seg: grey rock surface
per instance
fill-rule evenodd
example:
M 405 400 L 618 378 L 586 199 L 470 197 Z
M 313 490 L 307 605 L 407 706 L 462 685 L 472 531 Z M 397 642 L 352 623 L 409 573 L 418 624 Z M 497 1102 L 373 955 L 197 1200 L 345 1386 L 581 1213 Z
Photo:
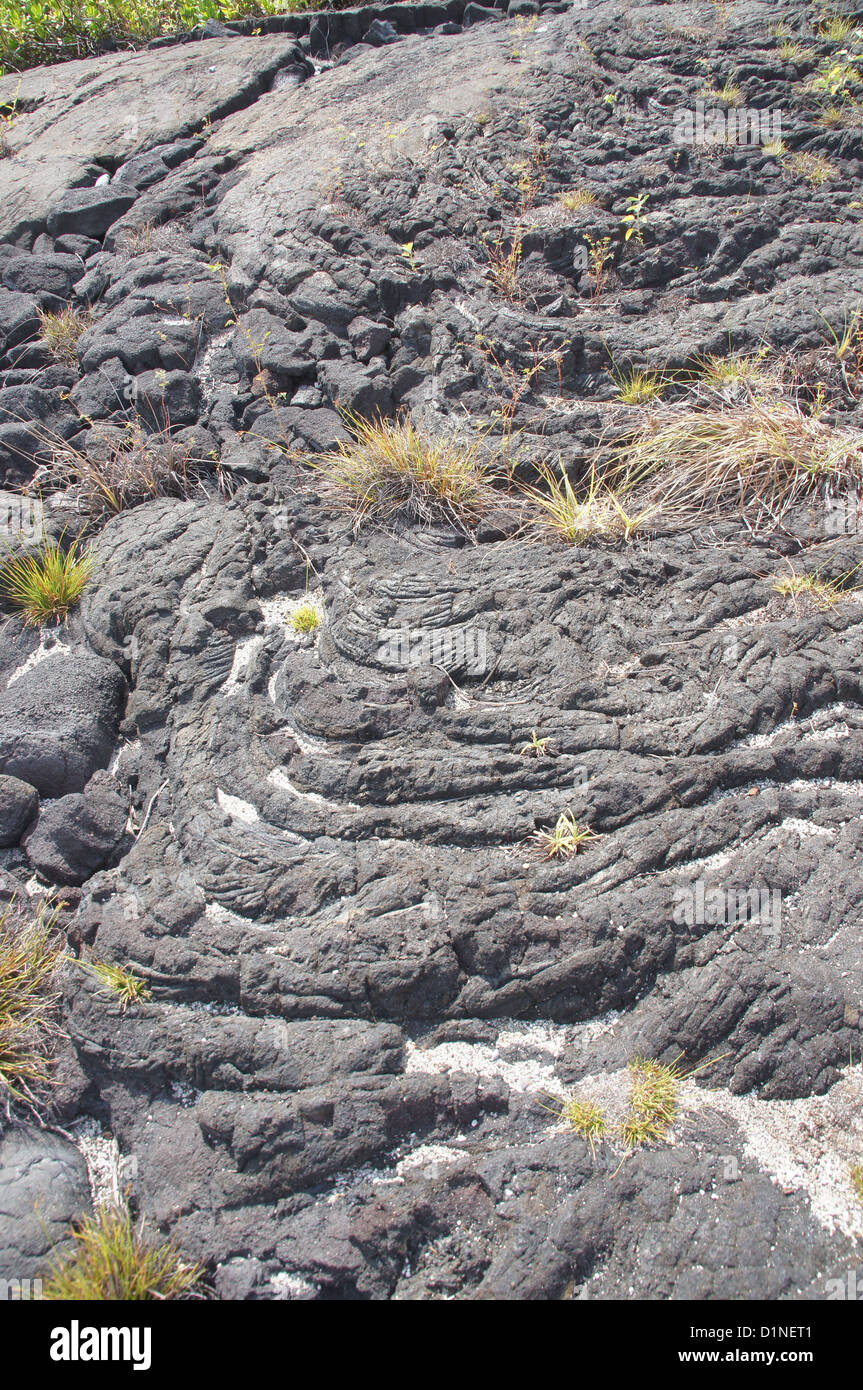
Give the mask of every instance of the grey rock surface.
M 35 825 L 24 838 L 23 846 L 33 868 L 48 882 L 56 884 L 82 884 L 98 870 L 108 867 L 120 854 L 126 842 L 127 803 L 115 781 L 105 774 L 95 773 L 82 793 L 73 793 L 53 799 L 44 806 Z
M 583 480 L 589 458 L 652 415 L 620 401 L 614 371 L 654 367 L 668 376 L 663 412 L 704 404 L 698 364 L 732 354 L 789 371 L 805 418 L 833 424 L 859 453 L 863 369 L 837 365 L 823 321 L 842 327 L 863 295 L 857 195 L 863 165 L 855 135 L 827 125 L 806 80 L 832 51 L 800 3 L 637 4 L 627 7 L 408 5 L 289 17 L 292 33 L 208 37 L 24 73 L 11 157 L 0 162 L 0 461 L 14 485 L 40 483 L 39 421 L 96 458 L 106 439 L 162 430 L 212 461 L 185 496 L 141 497 L 119 514 L 84 517 L 60 488 L 51 501 L 93 548 L 94 574 L 65 629 L 41 638 L 11 616 L 0 632 L 0 771 L 38 790 L 40 819 L 2 866 L 21 888 L 37 873 L 68 890 L 67 936 L 84 958 L 115 961 L 147 981 L 150 998 L 125 1008 L 81 969 L 62 980 L 69 1051 L 55 1101 L 64 1123 L 98 1122 L 130 1160 L 135 1208 L 205 1264 L 219 1298 L 806 1299 L 855 1264 L 863 1223 L 849 1172 L 861 1159 L 863 664 L 859 597 L 823 607 L 775 591 L 788 567 L 839 579 L 863 562 L 860 525 L 816 494 L 775 523 L 719 508 L 686 528 L 656 525 L 617 543 L 565 544 L 525 525 L 524 504 L 500 494 L 467 537 L 449 526 L 357 525 L 327 487 L 313 457 L 350 438 L 343 411 L 391 415 L 399 407 L 427 432 L 483 441 L 515 483 L 536 481 L 539 460 Z M 740 86 L 740 111 L 782 108 L 788 158 L 758 142 L 686 140 L 680 118 L 707 99 L 704 65 Z M 619 1132 L 638 1056 L 690 1069 L 668 1141 L 627 1150 Z M 89 313 L 72 362 L 51 365 L 36 335 L 41 295 Z M 570 859 L 544 859 L 534 838 L 567 810 L 596 834 Z M 573 1093 L 601 1103 L 611 1128 L 595 1148 L 554 1114 Z M 793 22 L 815 57 L 792 73 L 769 26 Z M 521 236 L 515 287 L 504 293 L 491 254 Z M 790 155 L 817 153 L 834 167 L 818 187 L 796 173 Z M 323 615 L 315 634 L 297 635 L 289 615 L 310 597 Z M 608 282 L 595 293 L 587 250 L 608 237 Z M 712 398 L 723 411 L 753 402 L 733 381 Z M 624 234 L 632 198 L 649 195 L 640 236 Z M 544 756 L 526 755 L 533 732 L 549 741 Z
M 75 1145 L 57 1135 L 23 1127 L 0 1136 L 0 1278 L 8 1281 L 37 1279 L 45 1273 L 48 1254 L 64 1249 L 70 1222 L 90 1210 L 90 1201 L 86 1162 Z
M 32 786 L 15 777 L 0 775 L 0 847 L 6 847 L 17 844 L 25 828 L 35 819 L 38 808 L 38 794 Z
M 92 653 L 80 652 L 52 655 L 26 671 L 0 694 L 0 771 L 31 783 L 42 797 L 54 797 L 82 789 L 94 771 L 105 766 L 114 747 L 125 695 L 125 681 L 116 665 Z

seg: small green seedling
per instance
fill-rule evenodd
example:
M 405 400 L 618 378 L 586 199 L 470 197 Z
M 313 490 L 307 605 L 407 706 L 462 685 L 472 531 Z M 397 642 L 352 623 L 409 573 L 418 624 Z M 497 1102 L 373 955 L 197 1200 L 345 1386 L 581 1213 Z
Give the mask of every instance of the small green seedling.
M 585 844 L 600 837 L 588 826 L 578 824 L 571 810 L 567 810 L 560 815 L 551 831 L 536 831 L 532 838 L 544 852 L 543 857 L 547 859 L 568 858 L 579 852 Z
M 639 244 L 643 244 L 643 230 L 648 220 L 648 215 L 644 210 L 649 199 L 649 195 L 646 191 L 638 195 L 634 195 L 627 199 L 627 211 L 620 220 L 625 229 L 623 241 L 628 242 L 634 235 Z

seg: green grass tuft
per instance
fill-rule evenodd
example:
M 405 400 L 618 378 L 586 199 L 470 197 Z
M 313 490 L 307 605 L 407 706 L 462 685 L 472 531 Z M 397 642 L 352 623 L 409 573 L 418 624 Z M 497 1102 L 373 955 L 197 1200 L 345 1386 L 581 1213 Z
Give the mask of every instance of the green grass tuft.
M 84 1217 L 72 1231 L 74 1247 L 70 1254 L 55 1263 L 43 1287 L 43 1298 L 52 1301 L 161 1301 L 188 1296 L 201 1278 L 202 1267 L 183 1262 L 174 1242 L 151 1243 L 140 1230 L 136 1230 L 128 1213 L 101 1207 L 93 1217 Z
M 339 442 L 336 449 L 308 460 L 340 502 L 352 513 L 356 530 L 365 520 L 385 524 L 399 519 L 419 525 L 449 524 L 466 533 L 479 521 L 485 504 L 492 500 L 488 476 L 480 458 L 480 440 L 465 444 L 454 438 L 432 438 L 419 430 L 404 416 L 392 421 L 380 419 L 368 420 L 345 411 L 345 417 L 353 439 Z
M 630 405 L 644 404 L 661 397 L 667 384 L 659 371 L 646 368 L 630 368 L 614 372 L 613 377 L 617 390 L 617 399 L 623 403 Z
M 129 1005 L 145 1002 L 151 998 L 151 993 L 145 980 L 135 975 L 128 969 L 107 961 L 80 962 L 100 983 L 103 993 L 109 994 L 117 998 L 124 1013 Z
M 683 1077 L 677 1062 L 667 1065 L 654 1060 L 636 1057 L 630 1062 L 631 1086 L 629 1100 L 629 1112 L 621 1125 L 620 1136 L 626 1147 L 634 1147 L 664 1139 L 673 1123 L 677 1112 L 678 1086 Z
M 304 600 L 291 614 L 288 620 L 292 628 L 299 634 L 309 634 L 318 630 L 322 620 L 321 610 L 313 600 Z
M 66 620 L 69 611 L 79 600 L 92 572 L 92 556 L 87 552 L 79 553 L 76 541 L 65 552 L 58 543 L 45 540 L 38 551 L 8 556 L 0 563 L 0 593 L 20 614 L 27 625 L 41 625 L 53 620 Z
M 587 1141 L 594 1155 L 596 1142 L 607 1132 L 607 1122 L 601 1109 L 595 1102 L 573 1095 L 561 1104 L 559 1115 L 561 1121 Z

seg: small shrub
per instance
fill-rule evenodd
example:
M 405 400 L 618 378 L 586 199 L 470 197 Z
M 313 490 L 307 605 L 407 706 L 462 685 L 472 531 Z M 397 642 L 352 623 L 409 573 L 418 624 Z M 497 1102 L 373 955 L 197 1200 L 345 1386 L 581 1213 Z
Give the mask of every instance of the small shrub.
M 57 974 L 66 957 L 63 939 L 56 930 L 57 908 L 52 913 L 42 909 L 35 919 L 21 919 L 12 906 L 0 916 L 0 1099 L 16 1099 L 33 1103 L 36 1091 L 50 1080 L 50 1053 L 52 1042 L 59 1032 L 56 1009 L 58 999 Z
M 78 366 L 77 346 L 79 339 L 87 327 L 89 316 L 71 305 L 67 306 L 57 313 L 39 310 L 40 330 L 40 338 L 46 345 L 55 361 L 71 366 Z
M 302 0 L 98 0 L 24 0 L 3 0 L 0 15 L 4 21 L 0 34 L 0 71 L 88 56 L 112 48 L 143 45 L 157 36 L 191 28 L 214 17 L 227 21 L 248 16 L 262 16 L 306 7 Z M 345 6 L 338 0 L 336 8 Z
M 367 519 L 385 523 L 399 519 L 423 525 L 449 523 L 466 534 L 480 518 L 486 504 L 492 499 L 489 475 L 480 458 L 480 441 L 464 444 L 455 438 L 432 438 L 416 428 L 405 416 L 393 421 L 378 419 L 369 421 L 346 412 L 345 418 L 354 438 L 338 444 L 335 450 L 309 459 L 309 465 L 319 471 L 328 488 L 352 511 L 356 529 Z
M 523 244 L 523 231 L 518 227 L 508 239 L 500 230 L 493 239 L 489 236 L 484 237 L 488 275 L 495 289 L 504 297 L 511 300 L 518 298 Z
M 609 267 L 613 262 L 614 253 L 611 244 L 611 237 L 605 237 L 594 239 L 588 236 L 585 238 L 588 249 L 588 277 L 590 289 L 590 297 L 592 301 L 598 300 L 608 283 L 610 276 L 610 271 Z
M 543 857 L 547 859 L 568 858 L 579 852 L 586 843 L 600 838 L 590 827 L 578 824 L 572 812 L 568 810 L 560 815 L 551 831 L 536 831 L 532 838 L 543 851 Z
M 859 87 L 863 84 L 863 75 L 856 65 L 857 59 L 852 60 L 847 56 L 839 56 L 823 59 L 817 72 L 811 77 L 806 85 L 807 89 L 819 95 L 825 95 L 831 98 L 846 99 L 852 95 L 852 89 Z
M 200 1265 L 183 1263 L 174 1242 L 150 1242 L 141 1229 L 136 1230 L 128 1212 L 102 1207 L 94 1215 L 82 1218 L 71 1231 L 73 1250 L 54 1264 L 43 1286 L 43 1298 L 52 1301 L 134 1301 L 179 1299 L 190 1295 L 203 1274 Z
M 59 544 L 45 539 L 38 551 L 9 556 L 0 563 L 0 593 L 21 615 L 27 625 L 41 625 L 51 621 L 66 620 L 70 609 L 78 602 L 92 572 L 92 558 L 88 551 L 79 553 L 77 540 L 65 552 Z
M 863 1202 L 863 1164 L 857 1164 L 851 1168 L 850 1175 L 853 1188 L 858 1198 Z
M 536 758 L 546 756 L 548 752 L 549 737 L 538 738 L 536 729 L 531 732 L 530 741 L 522 746 L 520 750 L 520 755 L 523 756 Z
M 628 241 L 634 236 L 639 244 L 643 244 L 643 230 L 648 221 L 648 214 L 644 211 L 649 198 L 647 191 L 643 193 L 629 197 L 626 204 L 627 210 L 620 220 L 624 230 L 624 241 Z

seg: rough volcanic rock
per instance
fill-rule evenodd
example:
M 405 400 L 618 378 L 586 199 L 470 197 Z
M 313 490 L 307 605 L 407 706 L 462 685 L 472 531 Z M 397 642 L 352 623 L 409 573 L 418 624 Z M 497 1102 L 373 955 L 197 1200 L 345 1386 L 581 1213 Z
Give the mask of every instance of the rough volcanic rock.
M 90 1204 L 86 1163 L 80 1151 L 68 1139 L 30 1127 L 22 1127 L 0 1135 L 0 1278 L 11 1281 L 38 1278 L 45 1273 L 48 1254 L 62 1250 L 71 1223 L 89 1210 Z
M 128 806 L 117 785 L 106 774 L 96 773 L 83 792 L 59 797 L 43 805 L 37 823 L 24 840 L 24 849 L 33 868 L 50 882 L 58 884 L 81 884 L 120 855 L 125 840 Z
M 536 481 L 538 462 L 582 480 L 587 459 L 655 415 L 705 403 L 704 359 L 734 355 L 790 373 L 796 401 L 859 445 L 863 364 L 836 361 L 824 320 L 841 332 L 863 296 L 857 134 L 826 122 L 808 79 L 835 50 L 799 4 L 537 6 L 449 3 L 277 17 L 289 32 L 205 37 L 24 73 L 0 220 L 0 439 L 39 420 L 92 451 L 91 421 L 170 431 L 219 463 L 218 478 L 85 526 L 96 564 L 80 605 L 58 636 L 7 623 L 0 634 L 0 771 L 39 790 L 40 820 L 3 862 L 13 885 L 39 873 L 71 888 L 69 935 L 84 955 L 120 963 L 148 982 L 150 999 L 124 1008 L 81 969 L 64 978 L 63 1016 L 73 1054 L 59 1103 L 64 1124 L 99 1123 L 129 1160 L 135 1207 L 205 1262 L 220 1298 L 815 1298 L 856 1259 L 863 1221 L 849 1172 L 860 1159 L 863 882 L 863 609 L 855 592 L 823 606 L 775 590 L 789 568 L 839 580 L 863 563 L 863 540 L 851 500 L 815 496 L 777 519 L 716 509 L 688 527 L 647 523 L 620 543 L 564 544 L 525 523 L 524 502 L 502 496 L 469 537 L 447 526 L 356 525 L 311 457 L 350 438 L 343 412 L 406 413 L 423 429 L 483 446 L 509 481 Z M 638 1055 L 688 1068 L 670 1141 L 628 1150 L 619 1135 Z M 40 295 L 90 310 L 73 368 L 49 367 L 35 338 Z M 738 138 L 718 82 L 737 82 L 741 113 L 781 111 L 785 145 Z M 573 1091 L 603 1105 L 611 1129 L 594 1147 L 556 1117 Z M 595 833 L 572 858 L 545 858 L 535 838 L 567 811 Z M 620 374 L 632 366 L 665 372 L 666 400 L 647 408 L 620 400 Z M 117 210 L 120 218 L 67 229 L 48 215 L 62 205 Z M 789 65 L 774 24 L 791 23 L 814 56 Z M 721 140 L 686 134 L 705 101 L 723 121 Z M 303 600 L 322 614 L 315 633 L 298 635 L 289 618 Z M 709 397 L 720 410 L 752 402 L 734 380 Z M 607 280 L 597 288 L 589 252 L 608 238 Z M 13 480 L 41 485 L 33 447 Z M 828 160 L 824 179 L 806 179 L 801 155 Z
M 25 780 L 34 786 L 42 797 L 55 797 L 81 790 L 95 770 L 105 766 L 114 748 L 126 691 L 123 677 L 117 666 L 93 653 L 52 654 L 26 671 L 0 695 L 0 768 L 5 774 Z
M 95 239 L 101 239 L 111 224 L 117 220 L 134 203 L 134 194 L 109 185 L 88 188 L 75 189 L 64 195 L 48 214 L 46 224 L 49 234 L 55 237 L 65 234 L 81 235 Z
M 0 775 L 0 848 L 17 844 L 24 830 L 35 817 L 38 809 L 38 794 L 32 786 L 14 777 Z

